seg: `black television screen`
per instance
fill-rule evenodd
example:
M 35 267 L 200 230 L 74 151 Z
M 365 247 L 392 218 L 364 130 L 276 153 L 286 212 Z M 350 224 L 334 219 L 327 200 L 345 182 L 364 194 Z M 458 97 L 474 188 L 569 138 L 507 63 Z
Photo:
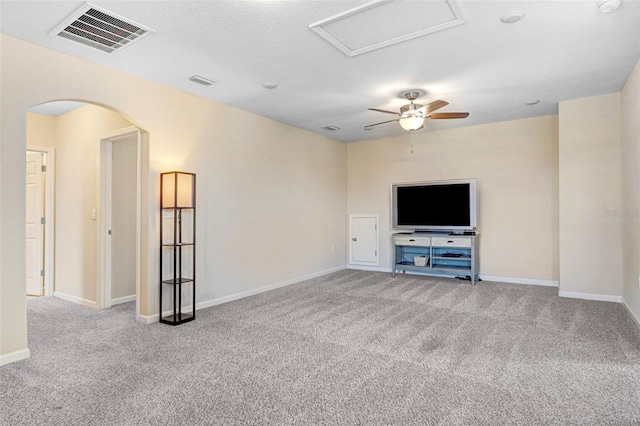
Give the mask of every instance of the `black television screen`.
M 410 184 L 392 184 L 393 228 L 434 230 L 459 229 L 472 230 L 476 228 L 476 180 L 466 180 L 464 181 L 430 182 Z

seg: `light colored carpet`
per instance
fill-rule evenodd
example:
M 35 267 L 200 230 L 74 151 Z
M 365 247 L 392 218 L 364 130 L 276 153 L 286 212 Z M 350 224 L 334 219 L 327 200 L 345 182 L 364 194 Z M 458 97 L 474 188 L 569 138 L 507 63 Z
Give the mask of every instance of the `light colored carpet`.
M 406 276 L 391 278 L 390 274 L 354 271 L 344 271 L 198 312 L 196 321 L 175 327 L 159 324 L 141 325 L 133 319 L 133 303 L 98 312 L 49 297 L 28 301 L 30 359 L 0 368 L 0 425 L 288 425 L 292 424 L 359 425 L 640 425 L 640 334 L 620 304 L 558 298 L 553 288 L 483 282 L 474 287 L 463 281 Z

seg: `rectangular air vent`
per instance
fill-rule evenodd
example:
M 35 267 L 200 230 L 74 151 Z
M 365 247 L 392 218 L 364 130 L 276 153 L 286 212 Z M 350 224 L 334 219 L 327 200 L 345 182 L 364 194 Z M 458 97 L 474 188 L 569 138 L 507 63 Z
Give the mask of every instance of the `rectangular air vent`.
M 155 31 L 149 28 L 88 3 L 87 3 L 50 32 L 51 35 L 67 39 L 104 52 L 111 53 L 130 45 Z
M 338 126 L 332 125 L 325 125 L 327 126 L 322 126 L 321 128 L 328 131 L 336 131 L 340 129 Z
M 200 84 L 206 86 L 210 86 L 216 83 L 214 80 L 212 80 L 196 75 L 192 75 L 194 76 L 189 77 L 189 80 L 195 83 Z

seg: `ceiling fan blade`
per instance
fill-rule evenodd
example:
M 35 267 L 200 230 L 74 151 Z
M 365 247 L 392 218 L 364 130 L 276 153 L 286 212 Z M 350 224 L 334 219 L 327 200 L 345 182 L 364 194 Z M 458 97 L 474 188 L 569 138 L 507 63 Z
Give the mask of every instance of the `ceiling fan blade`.
M 468 112 L 452 112 L 450 113 L 437 113 L 429 114 L 428 113 L 427 118 L 432 119 L 457 119 L 466 118 L 470 115 L 469 114 Z
M 374 124 L 364 126 L 365 129 L 369 128 L 373 128 L 371 127 L 375 126 L 392 122 L 396 122 L 400 120 L 398 119 L 394 119 L 396 120 L 391 120 Z
M 422 110 L 427 114 L 437 110 L 446 106 L 450 103 L 441 100 L 437 100 L 424 105 L 420 108 L 417 110 Z
M 399 113 L 385 110 L 383 110 L 375 108 L 368 108 L 368 110 L 373 111 L 385 113 L 397 115 L 401 115 Z

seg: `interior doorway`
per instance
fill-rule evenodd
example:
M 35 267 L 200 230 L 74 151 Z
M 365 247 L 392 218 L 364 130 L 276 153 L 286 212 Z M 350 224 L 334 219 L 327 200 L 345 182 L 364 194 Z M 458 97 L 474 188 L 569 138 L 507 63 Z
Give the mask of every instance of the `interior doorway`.
M 149 134 L 131 121 L 123 114 L 105 106 L 83 101 L 53 101 L 30 108 L 27 114 L 27 150 L 31 150 L 33 144 L 49 147 L 38 151 L 46 152 L 46 187 L 45 212 L 45 261 L 44 294 L 95 309 L 102 309 L 117 304 L 135 300 L 135 317 L 142 322 L 149 322 L 150 295 L 148 288 L 148 249 L 149 221 L 147 211 L 149 178 Z M 108 235 L 109 230 L 119 237 L 127 236 L 123 243 Z M 55 183 L 53 177 L 53 151 L 54 147 L 56 160 Z M 119 214 L 127 211 L 127 219 L 121 219 Z M 60 214 L 54 219 L 53 214 L 56 208 Z M 55 186 L 55 201 L 53 205 L 53 190 Z
M 139 303 L 136 296 L 139 292 L 140 280 L 140 231 L 141 193 L 141 152 L 142 136 L 140 130 L 134 126 L 107 134 L 101 139 L 100 156 L 100 237 L 100 254 L 99 281 L 101 289 L 100 308 L 107 308 L 116 304 L 136 301 L 136 311 L 139 312 Z

